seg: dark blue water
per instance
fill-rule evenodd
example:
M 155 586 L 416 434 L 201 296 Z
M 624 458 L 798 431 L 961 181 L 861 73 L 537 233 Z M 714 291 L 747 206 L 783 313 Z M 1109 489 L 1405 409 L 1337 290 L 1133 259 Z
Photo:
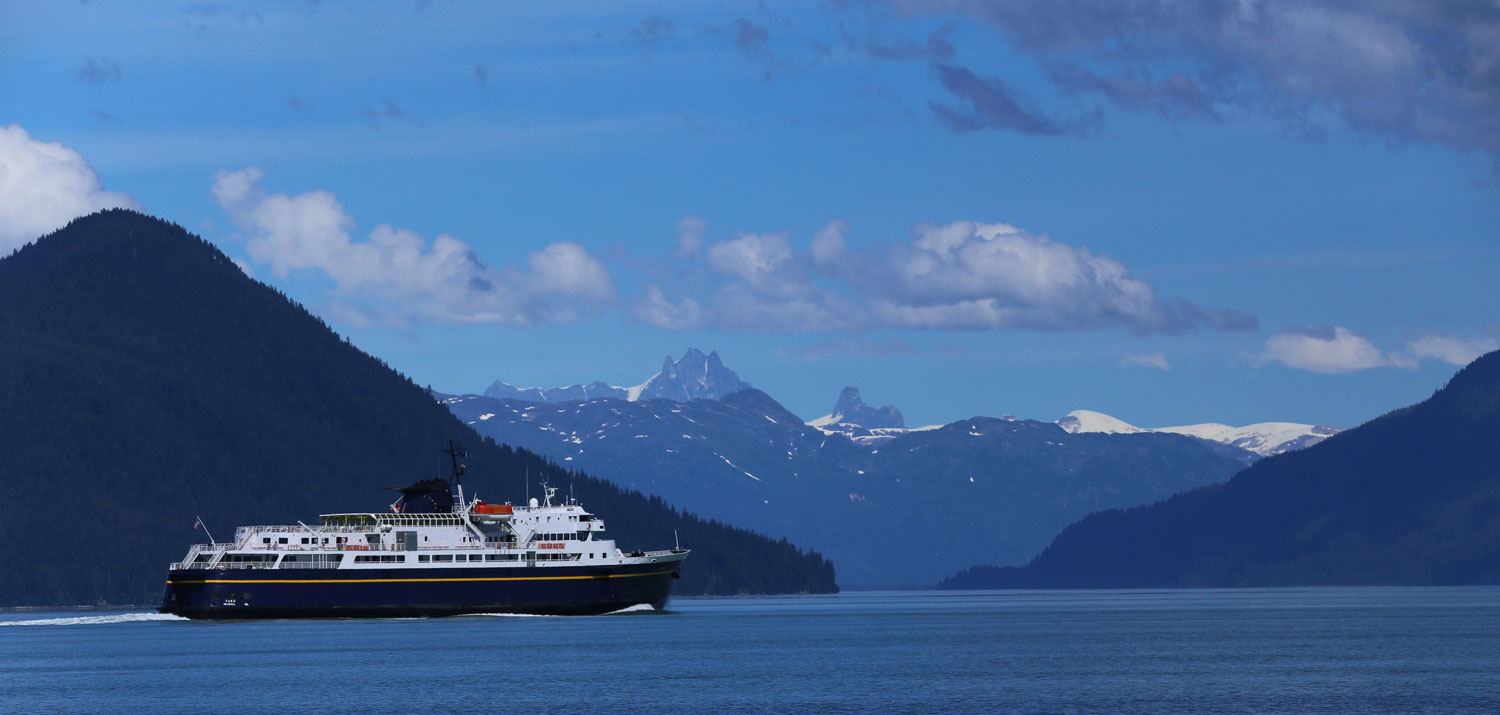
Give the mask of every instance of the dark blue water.
M 1207 591 L 1070 592 L 884 592 L 796 598 L 678 599 L 666 613 L 641 612 L 595 617 L 467 617 L 440 619 L 189 623 L 151 614 L 0 614 L 0 711 L 168 711 L 223 712 L 305 710 L 347 712 L 444 711 L 577 712 L 747 710 L 796 711 L 1180 711 L 1285 712 L 1500 711 L 1500 588 L 1401 589 L 1363 588 Z

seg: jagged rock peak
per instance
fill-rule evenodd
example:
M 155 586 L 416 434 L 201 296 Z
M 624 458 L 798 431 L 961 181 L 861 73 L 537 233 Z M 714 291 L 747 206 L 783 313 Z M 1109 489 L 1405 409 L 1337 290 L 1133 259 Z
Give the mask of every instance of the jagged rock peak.
M 854 424 L 868 429 L 885 428 L 905 428 L 904 418 L 896 407 L 889 405 L 874 407 L 863 402 L 859 389 L 853 386 L 846 386 L 841 392 L 832 413 L 827 419 L 832 423 Z
M 717 352 L 713 351 L 706 355 L 696 348 L 689 348 L 680 359 L 675 361 L 669 356 L 665 359 L 661 371 L 639 387 L 638 399 L 666 399 L 680 401 L 696 399 L 716 399 L 749 387 L 734 371 L 724 366 Z

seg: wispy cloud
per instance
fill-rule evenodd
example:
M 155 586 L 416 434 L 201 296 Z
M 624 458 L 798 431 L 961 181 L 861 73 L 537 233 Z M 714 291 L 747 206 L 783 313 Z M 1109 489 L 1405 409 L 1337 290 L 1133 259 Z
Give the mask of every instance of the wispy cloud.
M 404 113 L 402 109 L 388 99 L 383 99 L 381 105 L 376 107 L 365 107 L 360 110 L 360 117 L 367 119 L 377 119 L 381 118 L 390 119 L 394 119 L 402 117 Z
M 1167 359 L 1163 353 L 1157 352 L 1158 353 L 1136 354 L 1128 354 L 1120 360 L 1120 365 L 1124 366 L 1143 367 L 1156 369 L 1164 371 L 1170 371 L 1170 366 Z
M 928 108 L 942 125 L 954 131 L 968 131 L 1000 129 L 1036 136 L 1086 136 L 1102 124 L 1098 113 L 1069 118 L 1051 117 L 1034 106 L 1032 102 L 1002 79 L 980 77 L 969 69 L 946 64 L 937 64 L 934 69 L 942 85 L 959 101 L 957 105 L 930 103 Z
M 732 35 L 735 45 L 741 53 L 748 57 L 761 57 L 769 54 L 770 34 L 768 28 L 743 17 L 738 17 L 732 23 Z
M 650 14 L 645 17 L 634 27 L 628 33 L 629 37 L 640 45 L 644 51 L 648 53 L 654 50 L 657 46 L 673 37 L 675 33 L 674 22 L 656 14 Z
M 78 81 L 95 86 L 120 82 L 124 76 L 119 64 L 108 57 L 93 58 L 88 56 L 82 65 L 75 71 L 75 76 Z
M 872 58 L 883 60 L 925 60 L 937 62 L 945 62 L 953 58 L 956 51 L 951 41 L 954 30 L 953 25 L 944 25 L 930 32 L 922 42 L 915 42 L 907 40 L 871 37 L 863 40 L 857 39 L 845 28 L 840 27 L 846 47 L 859 49 Z
M 808 345 L 792 348 L 777 348 L 776 354 L 780 356 L 810 361 L 817 361 L 825 358 L 840 356 L 879 357 L 897 355 L 918 355 L 918 350 L 907 342 L 898 338 L 878 339 L 861 336 L 841 336 Z

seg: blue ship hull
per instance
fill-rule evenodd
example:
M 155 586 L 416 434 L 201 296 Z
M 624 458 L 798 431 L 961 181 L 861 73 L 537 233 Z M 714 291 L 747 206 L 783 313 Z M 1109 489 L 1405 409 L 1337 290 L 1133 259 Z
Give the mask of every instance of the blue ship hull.
M 621 566 L 535 567 L 506 568 L 282 569 L 175 570 L 170 572 L 160 612 L 194 618 L 223 619 L 319 617 L 397 617 L 458 615 L 473 613 L 514 613 L 556 615 L 590 615 L 607 613 L 642 603 L 663 608 L 682 561 Z

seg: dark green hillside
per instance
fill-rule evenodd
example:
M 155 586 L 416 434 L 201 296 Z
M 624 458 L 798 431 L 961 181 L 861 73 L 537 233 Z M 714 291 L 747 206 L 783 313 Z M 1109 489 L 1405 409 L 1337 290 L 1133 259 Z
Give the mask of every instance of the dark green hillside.
M 0 260 L 0 524 L 0 606 L 155 602 L 160 596 L 167 565 L 203 534 L 191 529 L 197 513 L 225 540 L 235 525 L 315 520 L 319 512 L 385 508 L 395 494 L 384 489 L 443 473 L 438 447 L 450 438 L 470 446 L 468 490 L 492 501 L 521 500 L 525 472 L 554 471 L 553 483 L 566 486 L 571 477 L 534 455 L 482 440 L 413 382 L 343 340 L 319 320 L 275 291 L 246 277 L 226 256 L 180 227 L 132 211 L 112 210 L 78 220 Z M 831 564 L 788 544 L 677 512 L 661 502 L 579 474 L 573 481 L 577 498 L 601 515 L 625 548 L 665 548 L 677 528 L 684 546 L 694 548 L 675 593 L 828 592 L 836 589 Z
M 1018 587 L 1151 587 L 1397 584 L 1500 584 L 1500 351 L 1478 358 L 1425 402 L 1393 412 L 1306 449 L 1262 460 L 1222 485 L 1198 489 L 1147 507 L 1098 512 L 1067 528 L 1032 563 L 1020 568 L 974 567 L 943 582 L 949 588 Z

